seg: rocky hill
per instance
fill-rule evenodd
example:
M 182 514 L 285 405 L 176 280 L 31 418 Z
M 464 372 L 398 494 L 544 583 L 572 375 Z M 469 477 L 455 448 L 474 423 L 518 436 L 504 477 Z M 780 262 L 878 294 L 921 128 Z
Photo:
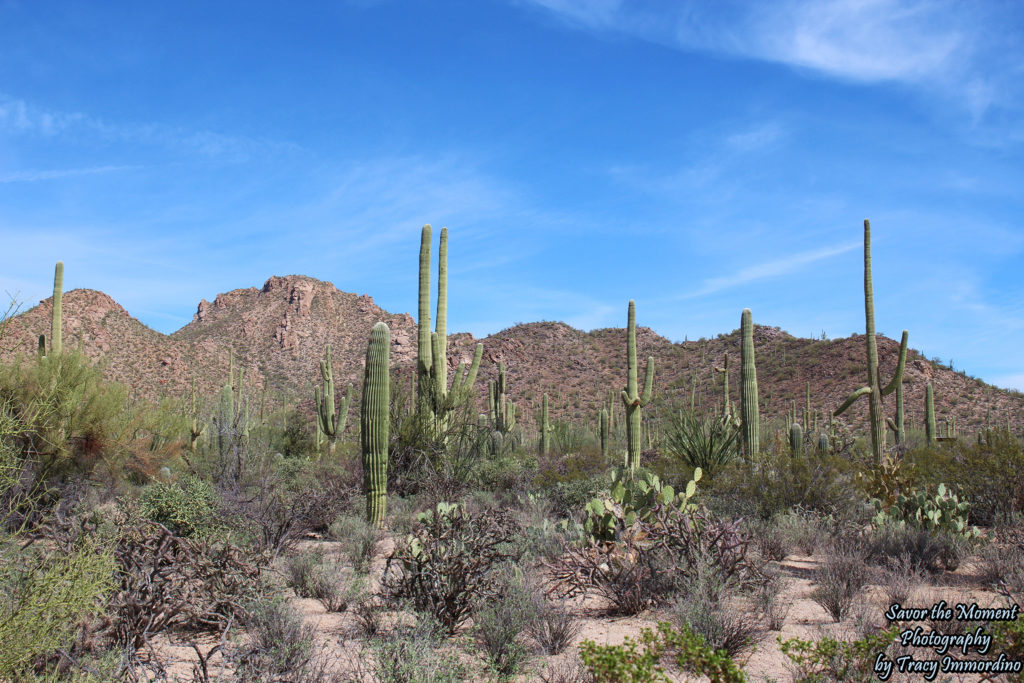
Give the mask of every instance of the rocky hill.
M 406 374 L 416 365 L 416 323 L 410 315 L 385 312 L 369 297 L 339 291 L 330 283 L 295 275 L 269 278 L 262 288 L 237 289 L 200 302 L 192 322 L 168 336 L 146 327 L 104 293 L 91 290 L 70 290 L 63 297 L 65 347 L 79 347 L 90 357 L 102 362 L 108 378 L 127 385 L 134 395 L 145 398 L 183 395 L 194 381 L 201 392 L 210 396 L 227 380 L 229 347 L 246 371 L 246 385 L 278 401 L 308 404 L 326 343 L 331 345 L 338 391 L 349 381 L 359 386 L 369 332 L 375 322 L 385 321 L 392 330 L 392 364 Z M 553 418 L 593 420 L 601 401 L 615 400 L 625 381 L 625 328 L 612 328 L 583 332 L 559 322 L 520 324 L 478 341 L 468 334 L 449 335 L 449 366 L 471 360 L 475 344 L 482 341 L 485 350 L 477 392 L 483 406 L 485 381 L 496 376 L 498 361 L 506 363 L 511 398 L 520 406 L 521 421 L 529 425 L 545 391 L 549 394 Z M 755 325 L 755 348 L 762 413 L 769 417 L 785 415 L 794 400 L 802 411 L 809 381 L 812 408 L 824 414 L 865 382 L 864 336 L 822 341 L 796 338 L 774 327 Z M 908 353 L 904 387 L 907 420 L 923 424 L 925 384 L 933 383 L 938 421 L 953 417 L 961 434 L 985 425 L 1004 426 L 1008 418 L 1015 433 L 1024 432 L 1024 395 L 996 388 L 931 361 L 911 349 Z M 641 326 L 638 330 L 638 357 L 655 357 L 655 398 L 661 402 L 687 405 L 694 386 L 697 402 L 707 407 L 722 402 L 722 374 L 713 371 L 730 354 L 731 398 L 739 402 L 739 329 L 712 339 L 674 343 Z M 11 321 L 0 360 L 35 352 L 37 334 L 48 333 L 52 302 L 49 298 Z M 882 336 L 878 341 L 883 377 L 891 377 L 899 344 Z M 860 403 L 846 413 L 853 424 L 863 424 L 868 410 Z

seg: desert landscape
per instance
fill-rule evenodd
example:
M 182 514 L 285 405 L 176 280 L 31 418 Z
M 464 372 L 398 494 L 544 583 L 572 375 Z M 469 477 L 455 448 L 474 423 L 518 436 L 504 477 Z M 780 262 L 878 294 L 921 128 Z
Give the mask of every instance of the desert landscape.
M 1021 397 L 945 368 L 874 332 L 870 223 L 864 222 L 864 278 L 867 334 L 848 340 L 801 340 L 754 323 L 746 309 L 737 333 L 675 345 L 636 325 L 636 305 L 629 301 L 626 328 L 583 333 L 555 323 L 521 325 L 481 341 L 446 331 L 448 229 L 441 229 L 436 269 L 432 269 L 432 227 L 424 226 L 420 242 L 418 323 L 304 277 L 271 278 L 262 290 L 239 290 L 200 305 L 192 323 L 168 338 L 148 329 L 99 292 L 63 291 L 64 263 L 56 265 L 53 297 L 3 322 L 3 590 L 0 671 L 12 680 L 349 681 L 1020 680 L 1024 562 Z M 617 337 L 619 373 L 610 357 Z

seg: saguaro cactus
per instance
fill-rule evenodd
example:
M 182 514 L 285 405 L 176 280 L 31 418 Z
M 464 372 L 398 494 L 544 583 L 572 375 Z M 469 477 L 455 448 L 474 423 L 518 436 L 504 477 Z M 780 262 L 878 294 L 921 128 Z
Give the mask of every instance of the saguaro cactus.
M 196 389 L 196 384 L 194 378 L 191 387 L 191 401 L 189 414 L 190 420 L 190 428 L 189 426 L 190 439 L 189 450 L 193 453 L 195 452 L 198 440 L 202 435 L 205 430 L 206 424 L 201 420 L 200 409 Z
M 599 414 L 599 429 L 602 457 L 607 458 L 609 446 L 609 421 L 607 408 L 603 407 Z
M 52 356 L 59 356 L 62 352 L 62 294 L 64 265 L 62 261 L 58 261 L 55 267 L 52 306 L 51 335 L 50 350 Z
M 515 411 L 515 405 L 507 399 L 506 390 L 506 374 L 503 362 L 499 362 L 498 379 L 489 383 L 489 407 L 491 426 L 494 430 L 504 435 L 510 433 L 516 424 Z
M 741 390 L 742 436 L 745 449 L 748 457 L 755 457 L 759 451 L 759 417 L 758 394 L 753 339 L 753 333 L 752 314 L 750 309 L 744 309 L 741 315 L 741 333 L 742 337 L 741 354 Z
M 340 405 L 340 410 L 335 411 L 335 393 L 331 353 L 331 346 L 327 344 L 325 354 L 325 359 L 321 360 L 319 365 L 323 386 L 322 392 L 317 386 L 314 390 L 317 412 L 318 430 L 323 433 L 327 440 L 327 450 L 328 456 L 332 454 L 337 435 L 344 432 L 347 421 L 353 386 L 348 384 L 345 396 Z
M 641 450 L 641 409 L 649 403 L 652 394 L 654 363 L 653 357 L 649 357 L 646 368 L 643 394 L 638 392 L 638 375 L 636 347 L 635 301 L 630 299 L 628 307 L 627 338 L 627 385 L 620 395 L 626 411 L 627 450 L 625 464 L 630 471 L 634 470 L 639 463 Z
M 799 422 L 794 422 L 790 428 L 789 437 L 791 452 L 794 457 L 800 457 L 803 453 L 803 431 Z
M 446 415 L 452 409 L 454 401 L 464 396 L 475 383 L 483 351 L 482 343 L 477 345 L 473 360 L 467 374 L 463 377 L 461 364 L 450 393 L 447 382 L 447 342 L 446 325 L 447 303 L 447 269 L 448 229 L 443 227 L 440 234 L 438 276 L 438 296 L 436 313 L 435 332 L 430 332 L 430 250 L 432 227 L 428 224 L 422 227 L 419 264 L 417 375 L 417 406 L 421 414 L 431 414 L 436 429 L 441 428 Z
M 379 528 L 383 525 L 386 507 L 387 463 L 388 456 L 390 391 L 389 374 L 390 331 L 386 323 L 378 322 L 373 327 L 368 344 L 364 374 L 363 391 L 360 415 L 361 419 L 361 446 L 366 500 L 367 520 L 370 524 Z
M 854 392 L 837 408 L 834 414 L 838 416 L 850 406 L 854 401 L 862 396 L 867 396 L 869 407 L 869 418 L 872 447 L 876 466 L 881 465 L 884 457 L 886 436 L 886 429 L 882 398 L 895 390 L 902 381 L 906 357 L 908 335 L 907 330 L 903 330 L 896 371 L 889 385 L 882 386 L 878 363 L 873 302 L 870 242 L 870 221 L 864 220 L 864 279 L 868 384 Z
M 548 453 L 550 449 L 550 434 L 553 429 L 549 422 L 549 406 L 547 393 L 543 393 L 542 408 L 540 429 L 539 450 L 540 456 Z
M 902 381 L 896 388 L 896 406 L 895 419 L 891 418 L 886 418 L 886 425 L 893 431 L 897 446 L 901 447 L 905 445 L 904 409 Z
M 927 443 L 933 445 L 936 441 L 937 435 L 935 419 L 933 391 L 932 383 L 926 384 L 925 411 L 925 427 Z
M 723 419 L 730 420 L 732 413 L 732 407 L 729 390 L 730 375 L 729 356 L 728 351 L 724 355 L 723 367 L 715 367 L 714 371 L 723 374 Z

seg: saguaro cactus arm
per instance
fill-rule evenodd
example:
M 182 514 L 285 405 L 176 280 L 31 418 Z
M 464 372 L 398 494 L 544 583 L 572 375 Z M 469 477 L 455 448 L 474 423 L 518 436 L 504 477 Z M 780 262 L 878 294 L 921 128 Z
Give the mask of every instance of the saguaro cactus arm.
M 893 392 L 902 382 L 905 366 L 908 341 L 908 331 L 903 329 L 900 346 L 897 367 L 891 382 L 881 390 L 881 394 L 885 396 Z M 882 383 L 880 371 L 877 380 L 880 386 Z
M 834 411 L 833 416 L 838 416 L 842 413 L 860 397 L 870 394 L 873 389 L 869 386 L 864 386 L 855 391 L 844 400 L 842 404 Z

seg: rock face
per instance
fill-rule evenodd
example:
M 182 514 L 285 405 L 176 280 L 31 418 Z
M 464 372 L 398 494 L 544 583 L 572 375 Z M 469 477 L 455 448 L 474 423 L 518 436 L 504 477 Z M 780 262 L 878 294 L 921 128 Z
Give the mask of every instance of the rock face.
M 350 381 L 359 388 L 369 331 L 380 320 L 391 328 L 391 362 L 407 391 L 416 360 L 418 331 L 411 315 L 383 312 L 369 295 L 340 292 L 329 282 L 294 275 L 270 277 L 261 288 L 251 287 L 218 294 L 212 302 L 202 299 L 191 322 L 169 336 L 147 328 L 103 292 L 76 289 L 63 294 L 65 348 L 81 347 L 90 358 L 105 360 L 107 377 L 127 385 L 134 394 L 150 398 L 185 395 L 194 379 L 200 392 L 212 396 L 228 378 L 228 351 L 231 347 L 251 389 L 267 391 L 268 398 L 309 404 L 325 345 L 331 343 L 336 385 L 340 393 Z M 476 393 L 482 409 L 485 405 L 487 380 L 496 378 L 498 362 L 505 362 L 510 398 L 518 405 L 520 423 L 530 425 L 544 391 L 550 395 L 552 419 L 593 420 L 602 401 L 616 400 L 625 382 L 625 329 L 613 327 L 584 333 L 560 322 L 520 324 L 486 338 Z M 812 382 L 812 407 L 824 415 L 864 382 L 864 335 L 829 341 L 797 339 L 777 328 L 755 325 L 754 338 L 763 417 L 784 416 L 793 401 L 804 407 L 806 382 Z M 955 417 L 963 433 L 984 422 L 986 414 L 994 425 L 1024 424 L 1024 397 L 992 387 L 935 364 L 910 350 L 904 380 L 906 413 L 917 424 L 922 424 L 925 384 L 934 384 L 937 418 Z M 711 370 L 727 352 L 739 358 L 739 330 L 710 339 L 673 343 L 642 326 L 637 331 L 638 357 L 655 356 L 655 399 L 688 405 L 691 386 L 696 384 L 698 405 L 721 405 L 721 378 Z M 12 320 L 0 347 L 0 361 L 35 352 L 38 334 L 49 332 L 52 301 L 48 300 Z M 471 362 L 477 340 L 463 333 L 449 335 L 448 368 Z M 878 339 L 882 373 L 889 377 L 895 363 L 898 342 L 882 337 Z M 845 416 L 857 426 L 864 423 L 867 411 L 853 408 Z M 730 378 L 734 401 L 739 402 L 739 369 Z M 891 413 L 895 402 L 890 396 L 885 409 Z

